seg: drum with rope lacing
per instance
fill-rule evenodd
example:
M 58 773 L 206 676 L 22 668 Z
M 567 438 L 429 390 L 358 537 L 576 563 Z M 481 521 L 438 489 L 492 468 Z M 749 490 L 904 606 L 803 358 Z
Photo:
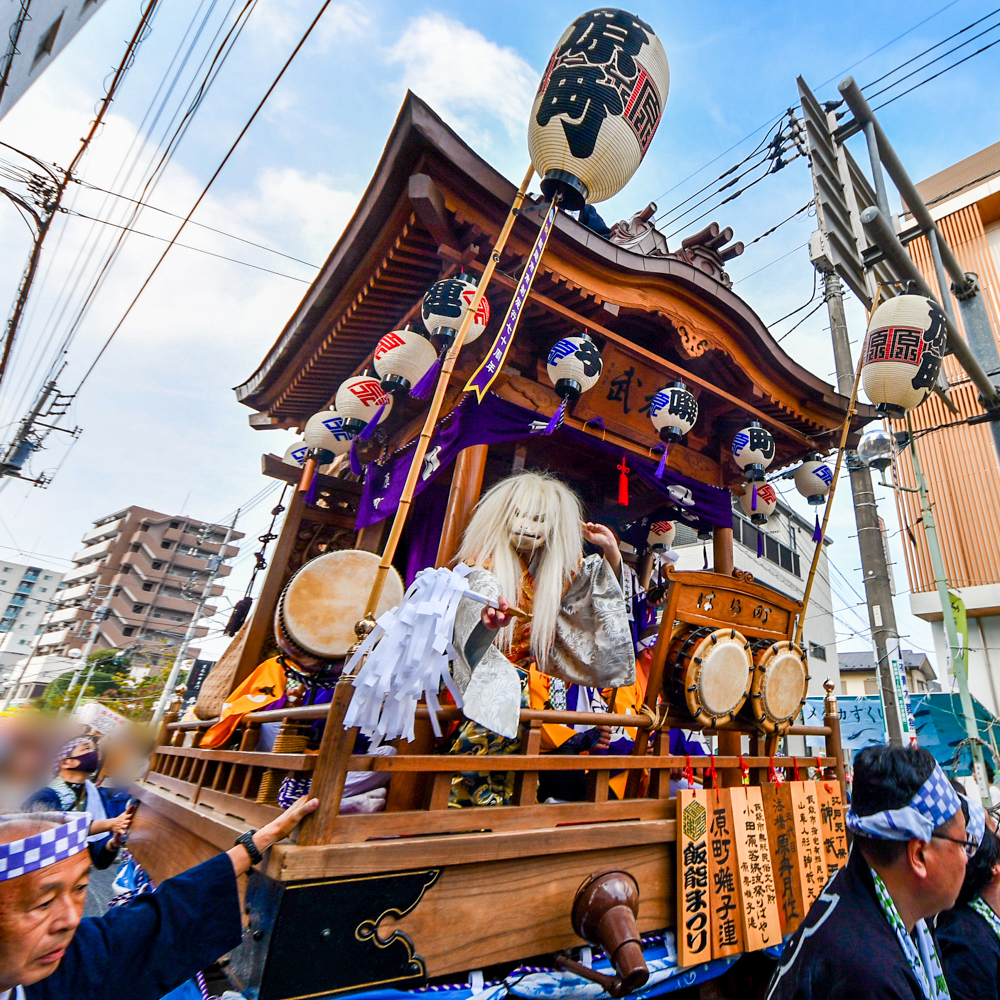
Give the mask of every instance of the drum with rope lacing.
M 670 642 L 664 673 L 663 697 L 677 708 L 688 711 L 696 720 L 706 725 L 714 725 L 718 721 L 733 720 L 748 696 L 753 665 L 748 640 L 734 628 L 719 628 L 683 626 L 674 633 Z
M 807 696 L 809 677 L 806 656 L 797 644 L 787 641 L 774 642 L 765 638 L 753 641 L 752 652 L 754 666 L 749 697 L 741 713 L 743 717 L 752 721 L 765 733 L 780 733 L 785 731 L 802 709 Z

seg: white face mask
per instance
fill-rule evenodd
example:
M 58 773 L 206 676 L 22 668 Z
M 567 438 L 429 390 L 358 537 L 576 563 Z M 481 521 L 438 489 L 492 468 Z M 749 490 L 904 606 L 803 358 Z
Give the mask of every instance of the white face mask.
M 523 554 L 530 554 L 546 542 L 545 515 L 541 514 L 536 515 L 522 514 L 520 510 L 515 510 L 511 519 L 511 540 L 515 550 Z

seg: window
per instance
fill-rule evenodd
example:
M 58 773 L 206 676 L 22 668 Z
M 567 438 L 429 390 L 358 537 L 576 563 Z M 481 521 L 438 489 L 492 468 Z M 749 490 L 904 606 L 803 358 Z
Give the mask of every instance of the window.
M 845 696 L 848 694 L 846 681 L 841 680 L 841 694 Z
M 129 626 L 124 628 L 123 629 L 123 635 L 129 637 L 133 635 L 135 631 L 134 627 Z
M 44 581 L 51 581 L 52 579 L 51 575 L 45 575 L 43 578 Z
M 143 604 L 136 603 L 138 604 L 134 604 L 132 609 L 133 613 L 142 613 L 146 606 Z
M 47 30 L 39 41 L 32 64 L 32 71 L 42 59 L 52 53 L 61 23 L 63 15 L 61 14 Z
M 764 545 L 762 557 L 801 578 L 800 558 L 798 553 L 766 532 L 764 532 Z M 741 515 L 733 513 L 733 532 L 734 542 L 738 542 L 756 554 L 758 550 L 758 529 Z
M 811 657 L 825 661 L 827 660 L 826 649 L 825 647 L 812 642 L 809 642 L 808 655 Z
M 38 592 L 42 593 L 46 593 L 47 592 L 47 588 L 38 588 Z
M 152 591 L 154 586 L 153 582 L 146 582 L 142 584 L 142 590 L 146 592 Z
M 161 561 L 153 561 L 152 564 L 152 569 L 157 570 L 161 569 L 163 564 Z
M 29 640 L 23 638 L 18 640 L 18 644 L 21 645 L 27 645 L 29 644 Z
M 866 678 L 864 681 L 864 690 L 866 695 L 877 695 L 879 692 L 877 679 L 873 678 Z
M 130 547 L 130 551 L 135 552 L 139 552 L 140 548 L 141 547 L 139 543 L 133 543 Z
M 175 529 L 179 527 L 181 523 L 177 520 L 173 520 L 171 521 L 170 522 L 170 528 Z
M 162 540 L 159 546 L 163 549 L 169 549 L 172 543 L 167 540 Z
M 25 613 L 25 617 L 30 617 L 34 616 L 35 612 L 27 611 Z

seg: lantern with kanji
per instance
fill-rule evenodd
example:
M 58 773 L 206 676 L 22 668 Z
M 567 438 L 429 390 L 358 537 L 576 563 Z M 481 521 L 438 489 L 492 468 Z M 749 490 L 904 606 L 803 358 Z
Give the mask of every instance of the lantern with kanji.
M 386 419 L 391 411 L 392 397 L 382 389 L 379 379 L 368 375 L 349 377 L 338 389 L 335 398 L 335 410 L 344 420 L 343 428 L 350 434 L 359 434 L 371 425 L 372 428 Z
M 937 382 L 946 345 L 946 317 L 938 303 L 922 295 L 904 294 L 885 300 L 872 314 L 863 350 L 862 383 L 865 393 L 883 415 L 897 417 L 921 404 L 932 391 Z
M 824 502 L 831 489 L 833 473 L 829 466 L 823 462 L 818 453 L 810 453 L 794 473 L 794 480 L 797 491 L 806 498 L 809 505 L 819 505 Z
M 589 390 L 599 381 L 603 367 L 600 351 L 588 334 L 562 338 L 552 346 L 547 357 L 546 368 L 547 374 L 562 401 L 545 429 L 545 433 L 552 433 L 562 422 L 568 402 L 577 400 L 582 392 Z
M 310 451 L 325 451 L 337 456 L 345 453 L 349 450 L 353 435 L 346 426 L 347 420 L 334 409 L 326 409 L 313 414 L 307 421 L 303 430 L 303 442 Z
M 747 482 L 744 487 L 744 491 L 740 499 L 740 506 L 754 525 L 762 525 L 766 523 L 769 517 L 777 507 L 778 499 L 777 493 L 772 485 L 766 483 L 758 486 L 756 482 Z
M 528 133 L 529 154 L 541 181 L 542 193 L 548 198 L 561 193 L 563 207 L 573 210 L 611 197 L 623 188 L 640 164 L 661 119 L 669 85 L 669 66 L 662 44 L 649 25 L 637 17 L 617 8 L 595 9 L 577 18 L 562 35 L 548 64 L 532 107 Z
M 648 415 L 661 440 L 668 444 L 674 443 L 690 431 L 698 419 L 698 402 L 682 381 L 675 381 L 654 394 L 649 404 Z
M 440 280 L 434 283 L 426 293 L 422 302 L 421 313 L 423 322 L 430 335 L 439 346 L 448 346 L 454 341 L 466 313 L 476 293 L 477 285 L 471 277 L 463 273 L 457 276 Z M 488 324 L 490 316 L 490 306 L 484 295 L 480 300 L 463 343 L 468 345 L 482 335 Z
M 295 442 L 288 447 L 284 453 L 282 460 L 284 464 L 288 464 L 301 469 L 306 460 L 309 449 L 305 442 L 300 440 Z
M 676 526 L 674 522 L 666 520 L 651 523 L 647 537 L 647 545 L 652 551 L 663 552 L 671 549 L 676 533 Z
M 775 453 L 775 442 L 771 433 L 755 421 L 735 434 L 732 448 L 734 459 L 749 481 L 763 481 L 766 470 L 773 460 Z
M 388 332 L 382 337 L 376 346 L 373 357 L 374 367 L 381 379 L 382 389 L 395 395 L 408 393 L 421 379 L 435 363 L 437 354 L 429 339 L 417 331 L 405 329 Z

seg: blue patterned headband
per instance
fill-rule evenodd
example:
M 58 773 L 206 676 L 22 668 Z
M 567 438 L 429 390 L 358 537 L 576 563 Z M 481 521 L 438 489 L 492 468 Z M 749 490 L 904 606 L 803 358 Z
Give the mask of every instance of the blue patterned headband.
M 939 765 L 935 764 L 934 770 L 908 806 L 864 816 L 857 815 L 852 806 L 847 815 L 846 822 L 847 828 L 856 834 L 876 839 L 904 841 L 913 838 L 929 842 L 934 830 L 948 821 L 961 809 L 961 799 L 949 782 Z
M 969 815 L 967 822 L 967 837 L 978 845 L 981 845 L 986 829 L 986 810 L 980 802 L 967 796 L 962 796 L 967 805 Z
M 91 820 L 89 813 L 67 813 L 67 823 L 17 841 L 0 845 L 0 881 L 5 881 L 52 865 L 75 855 L 86 849 L 88 832 Z M 29 814 L 23 818 L 27 820 L 33 818 Z

